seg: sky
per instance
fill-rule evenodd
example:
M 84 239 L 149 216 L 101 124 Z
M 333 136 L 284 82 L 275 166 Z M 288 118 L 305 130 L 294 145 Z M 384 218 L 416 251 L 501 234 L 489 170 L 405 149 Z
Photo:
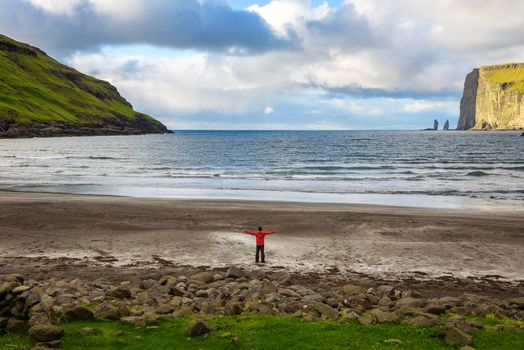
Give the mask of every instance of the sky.
M 0 0 L 0 33 L 41 48 L 54 58 L 83 72 L 112 83 L 135 108 L 160 120 L 172 129 L 290 129 L 301 130 L 324 129 L 409 130 L 431 127 L 436 117 L 442 124 L 448 118 L 452 127 L 456 126 L 464 78 L 474 67 L 507 62 L 524 62 L 524 0 L 189 0 Z

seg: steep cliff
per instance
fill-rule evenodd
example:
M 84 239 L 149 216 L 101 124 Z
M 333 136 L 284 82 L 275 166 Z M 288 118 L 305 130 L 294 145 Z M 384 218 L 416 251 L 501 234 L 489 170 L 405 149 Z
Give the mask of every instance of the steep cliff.
M 464 93 L 461 100 L 460 113 L 457 129 L 464 130 L 468 129 L 483 130 L 512 130 L 524 128 L 524 64 L 511 63 L 491 66 L 486 66 L 474 70 L 467 75 L 464 86 Z
M 163 124 L 147 115 L 134 111 L 131 105 L 120 95 L 115 87 L 106 82 L 81 73 L 56 61 L 37 48 L 18 42 L 0 34 L 0 137 L 62 136 L 67 135 L 107 135 L 157 133 L 169 132 Z

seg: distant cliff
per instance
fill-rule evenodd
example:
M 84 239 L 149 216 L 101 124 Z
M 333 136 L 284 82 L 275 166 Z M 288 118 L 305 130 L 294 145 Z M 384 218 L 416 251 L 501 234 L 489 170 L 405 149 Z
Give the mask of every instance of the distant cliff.
M 42 50 L 0 35 L 0 137 L 66 136 L 71 135 L 109 135 L 159 133 L 169 132 L 163 124 L 147 115 L 134 111 L 132 107 L 118 92 L 116 88 L 107 82 L 88 76 L 58 62 L 47 55 Z
M 463 130 L 471 129 L 478 130 L 509 130 L 524 129 L 524 63 L 512 63 L 490 66 L 486 66 L 474 70 L 466 76 L 463 95 L 460 105 L 460 117 L 456 129 Z

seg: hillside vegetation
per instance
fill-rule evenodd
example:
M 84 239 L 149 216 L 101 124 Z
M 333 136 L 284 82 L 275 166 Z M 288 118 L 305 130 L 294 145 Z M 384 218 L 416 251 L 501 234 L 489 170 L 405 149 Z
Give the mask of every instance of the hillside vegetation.
M 524 93 L 524 64 L 512 63 L 508 64 L 502 64 L 498 65 L 488 66 L 481 67 L 481 75 L 490 81 L 499 84 L 503 90 L 510 91 L 514 91 L 520 93 Z
M 0 137 L 35 136 L 81 135 L 160 133 L 168 132 L 165 126 L 151 117 L 134 111 L 132 107 L 118 92 L 116 88 L 107 82 L 86 75 L 58 62 L 39 49 L 16 41 L 0 34 Z

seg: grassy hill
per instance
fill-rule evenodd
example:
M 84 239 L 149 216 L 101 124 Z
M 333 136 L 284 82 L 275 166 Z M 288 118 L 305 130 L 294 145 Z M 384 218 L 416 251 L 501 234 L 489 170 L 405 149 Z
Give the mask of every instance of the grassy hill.
M 161 133 L 169 132 L 163 124 L 147 115 L 134 111 L 132 107 L 118 92 L 116 88 L 107 82 L 86 75 L 58 62 L 39 49 L 16 41 L 0 34 L 0 137 L 80 135 L 99 135 Z

